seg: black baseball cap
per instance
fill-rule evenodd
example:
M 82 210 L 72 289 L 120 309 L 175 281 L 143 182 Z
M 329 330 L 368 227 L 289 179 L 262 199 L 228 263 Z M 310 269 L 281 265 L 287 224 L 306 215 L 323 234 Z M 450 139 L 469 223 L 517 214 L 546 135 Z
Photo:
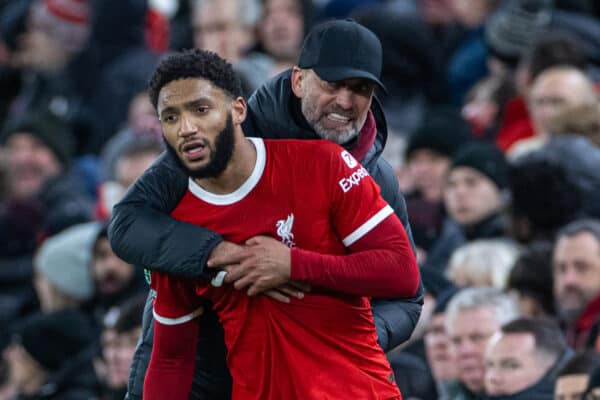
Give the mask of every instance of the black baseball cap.
M 315 26 L 308 34 L 304 42 L 299 59 L 298 67 L 305 69 L 311 69 L 323 80 L 331 82 L 352 78 L 365 78 L 374 82 L 382 89 L 386 90 L 380 79 L 382 64 L 382 47 L 380 41 L 374 33 L 365 27 L 350 19 L 328 21 Z

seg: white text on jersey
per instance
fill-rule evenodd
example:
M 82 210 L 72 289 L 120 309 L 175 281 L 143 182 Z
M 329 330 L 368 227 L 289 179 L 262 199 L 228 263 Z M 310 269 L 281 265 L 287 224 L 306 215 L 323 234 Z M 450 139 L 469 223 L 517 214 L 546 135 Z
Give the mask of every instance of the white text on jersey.
M 353 172 L 350 176 L 343 178 L 339 180 L 339 184 L 343 191 L 345 193 L 352 189 L 353 186 L 358 186 L 361 180 L 370 175 L 364 167 L 361 168 Z

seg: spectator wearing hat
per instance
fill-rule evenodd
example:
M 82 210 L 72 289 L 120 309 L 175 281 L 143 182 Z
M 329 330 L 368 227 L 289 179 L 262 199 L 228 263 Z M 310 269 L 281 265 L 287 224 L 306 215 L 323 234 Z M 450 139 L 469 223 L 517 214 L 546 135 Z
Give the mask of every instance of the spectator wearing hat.
M 385 118 L 375 94 L 376 87 L 383 87 L 380 78 L 382 51 L 380 42 L 372 32 L 353 21 L 335 20 L 313 27 L 305 40 L 297 66 L 273 78 L 256 91 L 248 102 L 248 114 L 242 128 L 248 136 L 271 135 L 270 138 L 324 139 L 336 142 L 346 148 L 363 165 L 380 187 L 384 199 L 392 206 L 411 238 L 404 202 L 393 170 L 380 156 L 387 134 Z M 111 243 L 115 253 L 130 263 L 181 276 L 201 276 L 209 256 L 221 253 L 233 254 L 219 235 L 201 228 L 173 220 L 168 215 L 186 191 L 188 183 L 187 174 L 177 165 L 177 161 L 166 155 L 141 177 L 121 202 L 115 206 L 109 231 Z M 380 346 L 385 350 L 393 348 L 410 337 L 421 310 L 422 290 L 414 298 L 389 300 L 372 299 L 373 312 Z M 207 398 L 220 398 L 230 385 L 224 365 L 222 333 L 215 329 L 208 329 L 201 334 L 211 335 L 211 352 L 201 355 L 217 366 L 210 371 L 211 380 L 204 379 L 204 389 L 213 394 Z M 146 343 L 139 348 L 146 355 L 136 358 L 142 361 L 133 367 L 135 379 L 129 393 L 139 396 L 150 346 Z M 165 252 L 158 249 L 173 249 Z
M 450 108 L 442 107 L 436 107 L 429 110 L 425 115 L 419 127 L 410 137 L 405 152 L 405 165 L 400 172 L 400 180 L 403 191 L 406 195 L 407 209 L 411 216 L 411 222 L 415 243 L 420 252 L 420 261 L 424 260 L 432 244 L 439 235 L 446 213 L 443 202 L 443 194 L 445 179 L 453 156 L 460 146 L 471 139 L 471 131 L 466 121 L 462 119 L 459 113 Z
M 74 226 L 46 239 L 37 252 L 34 263 L 35 272 L 34 281 L 36 290 L 42 311 L 47 313 L 68 308 L 79 307 L 94 296 L 94 289 L 92 277 L 89 269 L 90 257 L 93 242 L 100 227 L 98 223 L 92 222 Z
M 16 328 L 12 343 L 5 352 L 10 368 L 10 379 L 17 389 L 19 400 L 35 400 L 39 399 L 60 400 L 68 400 L 97 399 L 96 390 L 97 380 L 92 366 L 93 345 L 95 338 L 86 318 L 76 308 L 44 314 L 36 314 L 19 323 Z
M 521 243 L 527 244 L 534 241 L 543 240 L 553 241 L 558 230 L 568 223 L 581 216 L 583 201 L 582 193 L 573 180 L 573 175 L 569 174 L 560 162 L 558 154 L 564 152 L 566 148 L 553 148 L 552 153 L 544 154 L 538 151 L 516 162 L 510 167 L 510 189 L 512 197 L 511 206 L 509 210 L 511 237 Z M 583 158 L 583 152 L 576 156 Z M 584 179 L 582 174 L 579 179 Z
M 43 216 L 39 231 L 32 234 L 42 236 L 52 235 L 73 224 L 89 221 L 93 214 L 93 204 L 88 194 L 83 191 L 77 178 L 68 171 L 74 150 L 74 142 L 69 128 L 49 114 L 31 116 L 20 124 L 5 129 L 0 139 L 1 146 L 6 150 L 12 171 L 10 198 L 15 203 L 29 205 L 39 210 Z
M 429 252 L 426 264 L 436 268 L 445 270 L 450 256 L 454 250 L 464 243 L 479 239 L 504 238 L 507 234 L 507 221 L 503 213 L 507 197 L 508 175 L 508 165 L 501 151 L 491 144 L 475 142 L 462 147 L 454 156 L 446 177 L 444 192 L 444 203 L 449 217 L 445 220 L 440 236 Z

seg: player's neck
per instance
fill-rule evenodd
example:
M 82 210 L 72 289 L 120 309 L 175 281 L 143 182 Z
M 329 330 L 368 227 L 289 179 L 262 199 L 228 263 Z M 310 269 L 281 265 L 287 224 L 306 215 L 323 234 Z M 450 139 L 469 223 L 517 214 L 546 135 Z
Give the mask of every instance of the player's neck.
M 220 176 L 213 178 L 194 179 L 194 181 L 205 190 L 211 193 L 220 195 L 231 193 L 240 188 L 248 179 L 252 173 L 257 160 L 257 152 L 254 144 L 243 136 L 236 138 L 232 156 L 226 168 Z

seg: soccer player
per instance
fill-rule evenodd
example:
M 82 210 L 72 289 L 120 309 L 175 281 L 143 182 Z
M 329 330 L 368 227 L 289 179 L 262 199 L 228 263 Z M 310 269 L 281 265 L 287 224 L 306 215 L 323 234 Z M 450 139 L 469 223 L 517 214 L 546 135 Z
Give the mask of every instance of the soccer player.
M 190 177 L 188 191 L 172 213 L 174 218 L 219 232 L 227 240 L 237 244 L 259 240 L 272 241 L 287 262 L 276 264 L 282 284 L 291 279 L 309 283 L 313 289 L 300 300 L 292 298 L 288 304 L 263 296 L 251 296 L 219 281 L 205 282 L 152 272 L 151 284 L 157 293 L 154 305 L 155 329 L 152 355 L 144 386 L 144 399 L 188 399 L 191 390 L 198 334 L 202 327 L 197 318 L 203 313 L 207 298 L 217 313 L 224 330 L 228 364 L 233 380 L 232 399 L 241 400 L 354 398 L 359 399 L 401 399 L 392 372 L 377 339 L 368 296 L 391 297 L 412 297 L 419 288 L 419 273 L 406 233 L 390 206 L 381 198 L 378 187 L 365 169 L 345 150 L 331 142 L 299 140 L 265 140 L 245 137 L 241 125 L 246 115 L 246 105 L 238 81 L 229 64 L 214 53 L 192 50 L 169 57 L 159 65 L 150 83 L 151 99 L 158 112 L 166 142 Z M 255 238 L 263 234 L 272 238 Z

